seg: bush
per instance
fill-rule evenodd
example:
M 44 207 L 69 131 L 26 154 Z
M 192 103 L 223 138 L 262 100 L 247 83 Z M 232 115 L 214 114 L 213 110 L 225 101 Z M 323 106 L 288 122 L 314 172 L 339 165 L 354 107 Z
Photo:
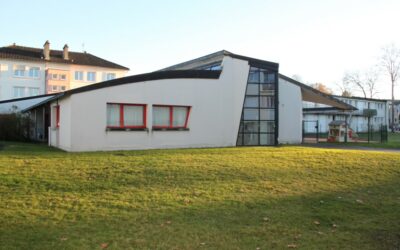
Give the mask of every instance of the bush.
M 0 114 L 0 140 L 17 141 L 30 141 L 29 130 L 30 132 L 30 121 L 29 116 L 19 113 L 13 113 L 9 114 Z

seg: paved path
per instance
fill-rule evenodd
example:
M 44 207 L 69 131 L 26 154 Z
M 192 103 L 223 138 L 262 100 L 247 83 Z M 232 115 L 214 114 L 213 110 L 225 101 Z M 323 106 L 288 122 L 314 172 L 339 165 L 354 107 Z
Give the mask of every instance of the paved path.
M 400 147 L 399 149 L 393 148 L 378 148 L 361 146 L 351 145 L 330 144 L 326 143 L 316 143 L 314 144 L 302 144 L 302 146 L 309 147 L 319 148 L 336 149 L 358 150 L 374 151 L 385 152 L 391 152 L 400 153 Z

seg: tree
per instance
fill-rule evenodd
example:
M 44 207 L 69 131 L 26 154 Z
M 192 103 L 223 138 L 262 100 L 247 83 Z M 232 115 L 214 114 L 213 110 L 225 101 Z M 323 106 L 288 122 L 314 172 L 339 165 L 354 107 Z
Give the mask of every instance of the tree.
M 363 94 L 364 98 L 372 98 L 378 93 L 377 88 L 377 82 L 379 77 L 379 73 L 378 72 L 375 68 L 372 68 L 362 73 L 361 73 L 357 71 L 350 72 L 346 72 L 343 78 L 342 84 L 346 89 L 343 90 L 342 93 L 346 91 L 346 92 L 350 92 L 349 89 L 354 88 L 360 90 Z
M 333 94 L 333 91 L 325 85 L 321 83 L 316 83 L 309 85 L 315 89 L 319 90 L 319 91 L 329 95 Z
M 341 84 L 336 83 L 337 89 L 338 87 L 340 94 L 338 94 L 344 97 L 351 97 L 352 95 L 352 86 L 347 83 L 349 82 L 345 82 L 343 80 Z
M 390 78 L 391 87 L 392 107 L 391 112 L 391 123 L 392 133 L 394 130 L 394 110 L 393 106 L 394 102 L 394 88 L 398 79 L 400 72 L 400 49 L 396 48 L 395 44 L 391 44 L 384 47 L 383 47 L 382 51 L 381 60 L 381 64 L 384 70 Z

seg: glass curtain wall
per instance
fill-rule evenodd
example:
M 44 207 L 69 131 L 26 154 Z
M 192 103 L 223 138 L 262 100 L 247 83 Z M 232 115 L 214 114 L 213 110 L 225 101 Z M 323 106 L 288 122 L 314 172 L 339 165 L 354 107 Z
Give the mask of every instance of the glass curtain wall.
M 276 115 L 277 76 L 277 72 L 266 69 L 251 67 L 249 74 L 243 108 L 238 135 L 237 144 L 238 146 L 245 145 L 275 145 L 276 139 L 276 120 L 275 113 Z

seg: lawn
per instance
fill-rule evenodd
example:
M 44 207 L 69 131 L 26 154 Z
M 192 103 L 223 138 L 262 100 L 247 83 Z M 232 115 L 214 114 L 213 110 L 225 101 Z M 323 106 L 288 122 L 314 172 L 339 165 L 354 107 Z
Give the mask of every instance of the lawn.
M 292 249 L 400 249 L 400 154 L 392 153 L 294 147 L 254 147 L 207 149 L 157 150 L 84 153 L 67 153 L 42 145 L 15 143 L 2 143 L 0 154 L 0 249 Z

